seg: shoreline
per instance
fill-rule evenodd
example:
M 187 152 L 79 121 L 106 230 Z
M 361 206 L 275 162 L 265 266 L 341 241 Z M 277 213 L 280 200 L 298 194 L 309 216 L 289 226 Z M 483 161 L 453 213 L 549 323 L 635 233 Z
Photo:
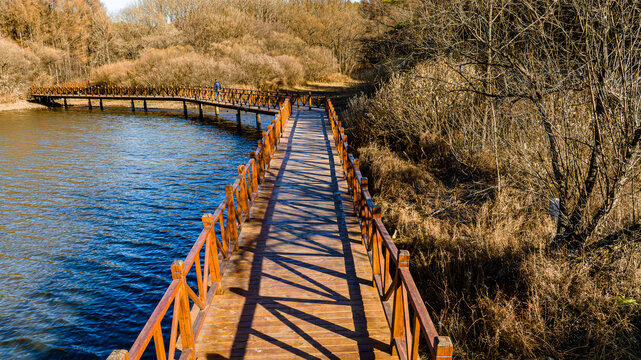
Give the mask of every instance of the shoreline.
M 34 103 L 29 102 L 25 100 L 20 100 L 15 102 L 9 103 L 0 103 L 0 111 L 26 110 L 33 109 L 41 109 L 46 108 L 46 106 Z

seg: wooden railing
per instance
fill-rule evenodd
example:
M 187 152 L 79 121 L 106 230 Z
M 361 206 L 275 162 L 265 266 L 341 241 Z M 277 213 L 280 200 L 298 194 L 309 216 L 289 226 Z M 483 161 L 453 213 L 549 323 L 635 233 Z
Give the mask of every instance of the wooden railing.
M 226 185 L 226 196 L 213 214 L 206 214 L 202 216 L 203 229 L 184 261 L 175 261 L 171 266 L 172 281 L 132 346 L 129 350 L 116 350 L 110 355 L 109 360 L 135 360 L 140 359 L 153 337 L 157 360 L 174 359 L 177 349 L 181 349 L 180 360 L 193 359 L 195 355 L 195 340 L 202 326 L 212 298 L 222 290 L 222 279 L 232 253 L 238 249 L 238 236 L 244 222 L 257 195 L 259 185 L 263 180 L 271 159 L 291 114 L 291 104 L 289 99 L 285 99 L 273 121 L 267 128 L 255 151 L 250 152 L 250 158 L 246 165 L 238 167 L 238 175 L 232 185 Z M 169 341 L 169 346 L 165 348 L 161 323 L 173 303 Z M 186 277 L 193 269 L 195 273 L 197 289 L 193 291 Z M 195 314 L 193 322 L 191 314 Z
M 307 106 L 315 105 L 319 107 L 323 105 L 324 100 L 323 96 L 314 95 L 310 92 L 278 91 L 270 91 L 224 88 L 220 90 L 217 94 L 213 87 L 164 86 L 156 87 L 145 87 L 93 86 L 72 84 L 70 85 L 58 85 L 30 88 L 29 92 L 32 97 L 99 97 L 104 98 L 115 97 L 157 99 L 176 99 L 217 102 L 233 105 L 272 109 L 277 109 L 282 102 L 289 97 L 291 104 Z
M 453 351 L 452 343 L 449 337 L 439 336 L 420 295 L 409 269 L 409 253 L 405 250 L 398 250 L 382 221 L 380 207 L 374 203 L 368 189 L 368 179 L 361 174 L 358 161 L 352 154 L 345 134 L 331 101 L 326 99 L 326 110 L 343 168 L 353 197 L 354 207 L 360 222 L 362 243 L 366 247 L 372 267 L 374 285 L 378 290 L 391 331 L 391 344 L 401 360 L 418 358 L 419 343 L 422 334 L 426 340 L 432 359 L 451 359 Z

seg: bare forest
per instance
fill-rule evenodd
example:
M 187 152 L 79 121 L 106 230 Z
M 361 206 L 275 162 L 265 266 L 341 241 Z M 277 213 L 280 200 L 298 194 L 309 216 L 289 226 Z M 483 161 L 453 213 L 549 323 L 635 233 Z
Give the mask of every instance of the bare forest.
M 371 30 L 379 36 L 365 41 L 363 55 L 377 72 L 380 86 L 374 95 L 354 98 L 342 117 L 382 209 L 384 222 L 393 233 L 396 241 L 416 255 L 410 260 L 424 300 L 441 332 L 453 338 L 457 358 L 507 359 L 641 359 L 641 223 L 640 216 L 641 100 L 639 73 L 641 62 L 641 7 L 637 1 L 475 0 L 449 1 L 425 0 L 404 2 L 370 2 L 364 5 Z
M 349 2 L 258 0 L 141 0 L 110 18 L 100 2 L 88 0 L 62 0 L 50 1 L 2 0 L 0 6 L 0 102 L 23 97 L 28 86 L 72 82 L 131 86 L 180 85 L 211 85 L 217 79 L 227 86 L 244 86 L 264 88 L 291 88 L 310 81 L 341 82 L 348 80 L 359 64 L 359 41 L 365 29 L 358 5 Z

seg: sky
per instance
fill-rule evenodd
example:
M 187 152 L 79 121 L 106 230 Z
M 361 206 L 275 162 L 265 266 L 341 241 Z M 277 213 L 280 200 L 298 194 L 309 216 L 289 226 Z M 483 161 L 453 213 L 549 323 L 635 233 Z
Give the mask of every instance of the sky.
M 109 14 L 114 14 L 116 13 L 122 9 L 134 3 L 134 0 L 101 0 L 102 3 L 106 9 Z

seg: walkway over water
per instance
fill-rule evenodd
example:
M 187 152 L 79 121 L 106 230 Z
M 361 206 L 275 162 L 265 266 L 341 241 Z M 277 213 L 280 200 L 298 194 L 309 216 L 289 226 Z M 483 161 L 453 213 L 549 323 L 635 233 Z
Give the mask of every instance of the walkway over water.
M 216 114 L 218 114 L 218 107 L 253 112 L 259 114 L 273 115 L 278 113 L 280 105 L 287 99 L 294 104 L 312 106 L 312 105 L 321 106 L 324 100 L 324 96 L 314 95 L 310 92 L 290 91 L 272 91 L 226 88 L 217 91 L 212 87 L 165 86 L 157 87 L 148 87 L 96 86 L 68 84 L 42 87 L 33 87 L 29 90 L 30 101 L 49 106 L 62 106 L 55 101 L 62 99 L 65 108 L 67 108 L 67 99 L 88 99 L 88 107 L 92 109 L 92 100 L 98 100 L 100 109 L 103 110 L 103 100 L 131 100 L 131 110 L 135 110 L 134 100 L 143 102 L 143 109 L 147 112 L 147 101 L 174 101 L 183 103 L 184 114 L 187 118 L 187 103 L 193 103 L 198 105 L 200 118 L 203 116 L 202 105 L 216 106 Z
M 252 358 L 317 358 L 326 359 L 392 358 L 389 352 L 389 329 L 377 291 L 372 285 L 371 269 L 365 248 L 361 245 L 359 224 L 354 214 L 338 156 L 331 148 L 332 136 L 321 109 L 294 112 L 280 144 L 251 213 L 252 220 L 244 225 L 239 241 L 241 250 L 233 258 L 223 282 L 224 294 L 214 301 L 196 342 L 197 357 L 207 359 Z
M 433 359 L 452 359 L 452 345 L 448 337 L 439 336 L 409 270 L 409 252 L 398 250 L 382 222 L 380 207 L 374 204 L 367 186 L 367 178 L 363 177 L 330 100 L 325 100 L 324 108 L 313 108 L 310 95 L 303 108 L 293 109 L 290 96 L 279 103 L 277 113 L 245 165 L 238 167 L 238 177 L 225 189 L 226 197 L 213 213 L 202 215 L 203 229 L 184 261 L 175 261 L 171 266 L 172 281 L 129 350 L 115 350 L 108 360 L 140 359 L 153 341 L 157 359 L 234 359 L 253 358 L 286 359 L 293 358 L 326 359 L 390 358 L 419 359 L 419 343 L 425 345 L 423 352 Z M 255 91 L 253 99 L 264 99 L 267 94 Z

